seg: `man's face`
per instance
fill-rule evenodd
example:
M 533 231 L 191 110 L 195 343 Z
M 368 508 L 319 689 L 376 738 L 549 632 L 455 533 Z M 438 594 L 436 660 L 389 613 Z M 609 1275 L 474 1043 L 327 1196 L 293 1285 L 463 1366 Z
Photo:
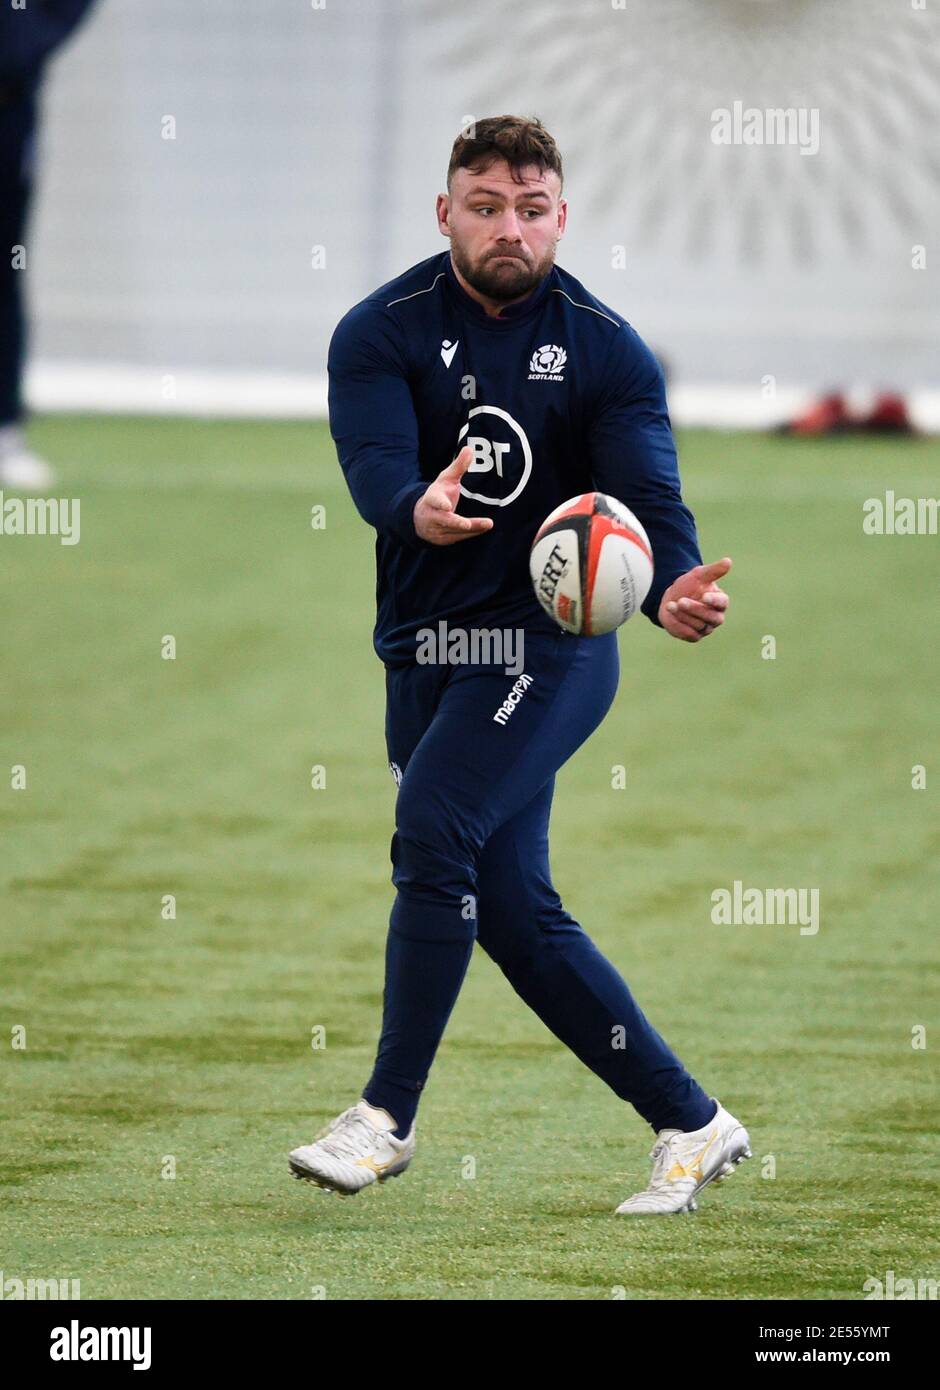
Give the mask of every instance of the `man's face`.
M 556 243 L 564 233 L 567 208 L 558 176 L 554 171 L 542 172 L 535 165 L 520 169 L 521 183 L 514 180 L 508 164 L 500 159 L 478 174 L 462 167 L 454 172 L 449 195 L 439 195 L 437 207 L 440 230 L 450 238 L 453 262 L 466 281 L 481 294 L 498 303 L 507 303 L 529 294 L 550 271 L 554 263 Z

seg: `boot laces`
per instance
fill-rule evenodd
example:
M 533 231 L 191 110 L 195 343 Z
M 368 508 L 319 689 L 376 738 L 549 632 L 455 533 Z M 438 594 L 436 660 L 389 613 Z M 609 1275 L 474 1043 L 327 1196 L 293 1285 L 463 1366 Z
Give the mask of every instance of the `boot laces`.
M 361 1156 L 364 1147 L 373 1148 L 379 1132 L 364 1115 L 353 1107 L 342 1114 L 326 1132 L 324 1137 L 319 1141 L 323 1149 L 335 1157 L 342 1159 L 351 1159 Z
M 671 1138 L 659 1139 L 654 1145 L 649 1155 L 654 1164 L 649 1187 L 654 1188 L 666 1186 L 666 1175 L 672 1165 L 674 1154 L 671 1147 Z

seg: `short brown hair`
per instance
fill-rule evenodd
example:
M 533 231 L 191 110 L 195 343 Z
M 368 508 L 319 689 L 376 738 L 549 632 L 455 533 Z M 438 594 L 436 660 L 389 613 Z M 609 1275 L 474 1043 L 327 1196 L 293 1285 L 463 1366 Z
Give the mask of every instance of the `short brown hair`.
M 471 134 L 459 134 L 453 145 L 447 172 L 447 187 L 450 188 L 452 176 L 458 168 L 465 167 L 476 173 L 482 172 L 497 159 L 504 159 L 509 165 L 515 182 L 522 182 L 521 171 L 524 167 L 535 165 L 543 172 L 554 171 L 563 183 L 562 159 L 554 140 L 538 118 L 528 119 L 510 115 L 502 115 L 477 121 L 470 128 Z

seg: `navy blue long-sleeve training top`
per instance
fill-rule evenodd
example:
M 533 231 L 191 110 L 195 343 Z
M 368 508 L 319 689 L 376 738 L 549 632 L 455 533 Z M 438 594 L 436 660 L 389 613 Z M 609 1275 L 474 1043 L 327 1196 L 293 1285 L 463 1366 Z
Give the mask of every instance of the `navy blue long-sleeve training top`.
M 655 577 L 642 611 L 655 623 L 662 594 L 674 579 L 701 561 L 693 516 L 682 502 L 676 452 L 666 406 L 663 376 L 657 360 L 629 324 L 557 265 L 528 297 L 491 317 L 458 283 L 448 251 L 428 258 L 374 292 L 344 315 L 333 333 L 328 354 L 330 428 L 353 500 L 362 517 L 376 529 L 377 603 L 375 650 L 388 666 L 415 660 L 417 630 L 444 621 L 451 627 L 518 627 L 540 631 L 558 631 L 535 597 L 527 563 L 532 540 L 548 513 L 570 497 L 596 488 L 631 507 L 649 534 L 654 555 Z M 417 537 L 412 514 L 417 498 L 467 443 L 473 447 L 473 461 L 462 482 L 458 514 L 492 516 L 493 529 L 449 546 L 435 546 Z

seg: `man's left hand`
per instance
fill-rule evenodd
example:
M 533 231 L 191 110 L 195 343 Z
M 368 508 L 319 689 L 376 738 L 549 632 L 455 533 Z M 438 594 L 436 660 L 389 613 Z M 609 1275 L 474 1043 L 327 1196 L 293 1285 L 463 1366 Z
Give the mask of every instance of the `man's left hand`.
M 722 626 L 729 601 L 728 595 L 721 590 L 717 582 L 731 569 L 732 561 L 728 556 L 716 562 L 695 567 L 674 581 L 664 593 L 659 607 L 658 618 L 664 629 L 675 637 L 688 642 L 698 642 Z

